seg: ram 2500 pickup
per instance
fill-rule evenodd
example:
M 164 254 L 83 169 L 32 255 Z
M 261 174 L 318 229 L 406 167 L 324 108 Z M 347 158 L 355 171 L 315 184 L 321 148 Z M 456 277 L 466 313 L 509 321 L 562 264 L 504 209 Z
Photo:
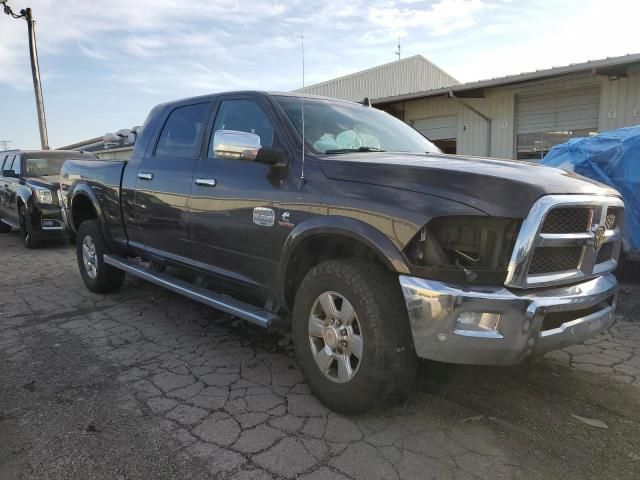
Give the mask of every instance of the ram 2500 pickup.
M 126 272 L 264 327 L 289 318 L 299 365 L 312 392 L 331 409 L 346 413 L 362 411 L 408 392 L 416 371 L 417 358 L 464 364 L 506 365 L 587 339 L 613 324 L 617 283 L 611 272 L 617 267 L 624 207 L 616 190 L 557 169 L 519 162 L 444 155 L 423 136 L 399 120 L 368 105 L 318 97 L 258 92 L 237 92 L 198 97 L 159 105 L 150 112 L 129 161 L 67 160 L 61 173 L 63 203 L 70 226 L 77 232 L 77 257 L 82 279 L 91 292 L 110 292 L 120 287 Z

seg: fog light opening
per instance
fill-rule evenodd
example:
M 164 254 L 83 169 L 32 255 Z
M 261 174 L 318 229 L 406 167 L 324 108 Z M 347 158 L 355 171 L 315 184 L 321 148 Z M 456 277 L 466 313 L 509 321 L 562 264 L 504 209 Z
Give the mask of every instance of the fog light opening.
M 501 338 L 502 336 L 499 331 L 500 318 L 500 314 L 488 312 L 477 312 L 467 311 L 459 313 L 456 323 L 456 333 L 460 335 L 473 336 L 484 336 Z

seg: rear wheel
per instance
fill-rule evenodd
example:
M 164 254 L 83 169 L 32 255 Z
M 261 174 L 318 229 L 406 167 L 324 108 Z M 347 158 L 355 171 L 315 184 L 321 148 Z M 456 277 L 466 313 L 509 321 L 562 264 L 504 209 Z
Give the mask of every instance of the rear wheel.
M 21 205 L 19 209 L 20 226 L 20 230 L 23 238 L 23 243 L 26 248 L 31 249 L 37 248 L 39 246 L 39 242 L 35 238 L 31 221 L 31 218 L 25 206 Z
M 306 275 L 296 295 L 293 318 L 293 338 L 297 357 L 304 377 L 311 390 L 326 406 L 339 413 L 352 414 L 365 411 L 377 405 L 399 400 L 405 396 L 415 376 L 417 364 L 404 302 L 395 276 L 375 263 L 357 259 L 327 261 L 316 266 Z
M 82 223 L 78 231 L 76 246 L 77 260 L 82 278 L 87 288 L 91 291 L 97 293 L 106 293 L 114 291 L 120 288 L 124 280 L 125 272 L 105 263 L 103 258 L 104 254 L 108 252 L 107 244 L 103 234 L 96 220 L 90 220 Z

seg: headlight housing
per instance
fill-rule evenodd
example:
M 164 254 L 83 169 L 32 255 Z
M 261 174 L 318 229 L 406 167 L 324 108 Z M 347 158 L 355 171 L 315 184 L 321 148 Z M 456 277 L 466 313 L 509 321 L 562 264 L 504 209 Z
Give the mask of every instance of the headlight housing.
M 51 190 L 46 189 L 42 188 L 35 188 L 35 192 L 38 203 L 43 204 L 53 204 L 54 202 L 53 195 L 51 191 Z
M 498 285 L 504 283 L 510 258 L 521 223 L 521 219 L 475 216 L 452 216 L 434 218 L 415 236 L 405 249 L 405 253 L 408 259 L 415 268 L 418 275 L 428 278 L 455 283 L 466 283 Z

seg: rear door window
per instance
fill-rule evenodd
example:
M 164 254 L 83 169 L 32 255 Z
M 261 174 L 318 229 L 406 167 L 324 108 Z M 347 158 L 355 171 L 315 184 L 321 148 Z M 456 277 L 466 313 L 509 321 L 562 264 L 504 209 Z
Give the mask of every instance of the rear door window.
M 155 151 L 155 155 L 159 157 L 172 157 L 195 158 L 200 154 L 202 135 L 206 125 L 211 104 L 209 102 L 179 107 L 173 110 L 170 114 L 164 126 L 159 138 Z

